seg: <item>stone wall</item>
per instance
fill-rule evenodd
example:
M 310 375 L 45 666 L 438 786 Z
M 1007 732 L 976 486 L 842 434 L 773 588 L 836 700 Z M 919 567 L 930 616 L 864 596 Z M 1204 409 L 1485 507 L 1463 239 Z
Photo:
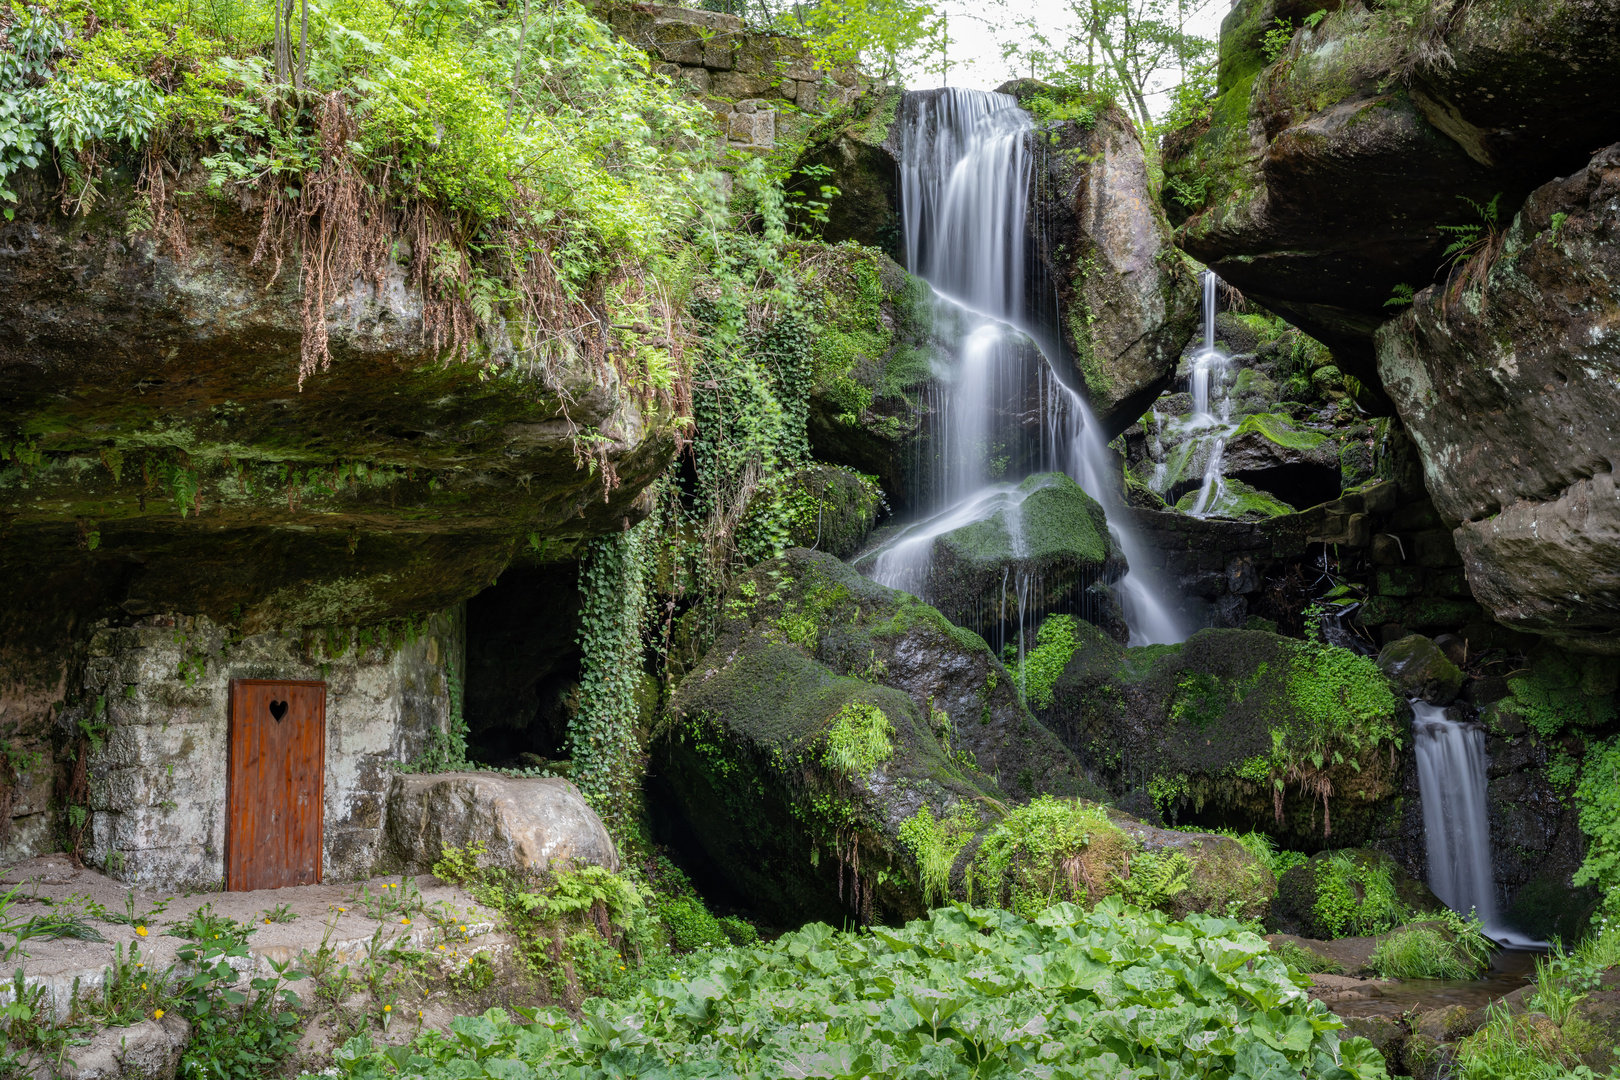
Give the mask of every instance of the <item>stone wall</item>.
M 769 149 L 775 146 L 779 113 L 786 108 L 815 114 L 852 101 L 867 82 L 853 69 L 819 72 L 814 58 L 800 38 L 750 27 L 737 15 L 637 2 L 631 5 L 605 4 L 596 9 L 598 17 L 609 23 L 620 37 L 646 50 L 654 62 L 654 70 L 683 84 L 711 110 L 729 148 Z
M 395 635 L 396 645 L 337 648 L 326 639 L 304 640 L 272 632 L 237 638 L 204 617 L 148 616 L 127 627 L 102 624 L 91 633 L 81 706 L 63 711 L 62 724 L 97 732 L 86 756 L 90 823 L 80 850 L 84 859 L 118 880 L 170 888 L 218 887 L 223 876 L 230 682 L 243 677 L 327 682 L 323 877 L 328 882 L 369 876 L 378 856 L 390 767 L 416 758 L 461 705 L 455 673 L 464 669 L 464 618 L 457 608 Z

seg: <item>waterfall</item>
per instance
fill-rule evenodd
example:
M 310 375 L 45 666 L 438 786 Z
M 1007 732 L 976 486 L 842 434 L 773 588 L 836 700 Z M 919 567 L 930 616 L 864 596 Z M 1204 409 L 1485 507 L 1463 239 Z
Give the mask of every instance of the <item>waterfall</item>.
M 938 396 L 928 505 L 919 521 L 900 531 L 879 552 L 860 561 L 862 570 L 884 585 L 919 593 L 926 579 L 935 536 L 1002 513 L 1018 545 L 1016 479 L 1038 472 L 1065 472 L 1105 508 L 1114 540 L 1131 569 L 1116 587 L 1135 644 L 1173 643 L 1187 636 L 1168 606 L 1145 551 L 1126 525 L 1115 465 L 1084 399 L 1057 377 L 1039 340 L 1024 294 L 1028 206 L 1034 170 L 1032 120 L 1010 95 L 955 88 L 905 93 L 900 108 L 900 177 L 904 250 L 909 270 L 929 283 L 936 296 L 936 327 L 946 327 L 952 357 L 936 357 L 935 369 L 945 387 Z M 1025 639 L 1024 611 L 1041 586 L 1021 577 L 1014 585 L 1019 607 L 1019 648 Z
M 1504 944 L 1527 946 L 1542 945 L 1506 929 L 1499 920 L 1492 864 L 1486 785 L 1485 731 L 1478 725 L 1446 720 L 1444 708 L 1413 699 L 1415 749 L 1428 860 L 1428 884 L 1439 899 L 1456 912 L 1476 914 L 1488 936 Z

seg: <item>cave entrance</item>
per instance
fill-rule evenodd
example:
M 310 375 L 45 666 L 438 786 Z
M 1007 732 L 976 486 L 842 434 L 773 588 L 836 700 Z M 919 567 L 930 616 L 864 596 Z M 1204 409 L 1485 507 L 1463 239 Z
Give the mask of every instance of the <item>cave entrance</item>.
M 483 765 L 508 768 L 538 768 L 568 757 L 567 732 L 577 693 L 581 654 L 577 641 L 580 607 L 576 562 L 510 567 L 490 586 L 467 602 L 466 661 L 463 714 L 468 727 L 468 757 Z

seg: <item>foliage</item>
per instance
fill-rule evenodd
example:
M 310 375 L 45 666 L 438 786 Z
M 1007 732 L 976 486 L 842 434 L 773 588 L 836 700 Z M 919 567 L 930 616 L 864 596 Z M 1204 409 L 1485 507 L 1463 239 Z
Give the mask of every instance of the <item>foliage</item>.
M 646 525 L 591 541 L 589 555 L 581 562 L 579 590 L 582 598 L 578 639 L 583 653 L 578 708 L 569 720 L 569 740 L 574 767 L 570 777 L 617 838 L 627 837 L 635 816 L 640 749 L 636 692 L 643 672 L 643 625 L 647 615 L 650 529 Z
M 1051 708 L 1056 681 L 1081 643 L 1077 630 L 1076 617 L 1069 615 L 1055 615 L 1047 618 L 1038 629 L 1034 648 L 1028 651 L 1020 662 L 1016 674 L 1017 681 L 1030 707 L 1037 711 Z
M 1407 979 L 1475 979 L 1487 968 L 1494 945 L 1483 935 L 1483 927 L 1476 918 L 1465 919 L 1449 911 L 1438 924 L 1424 923 L 1399 929 L 1378 943 L 1367 963 L 1383 977 Z
M 811 1075 L 839 1078 L 932 1075 L 1038 1075 L 1060 1080 L 1167 1076 L 1302 1076 L 1310 1080 L 1383 1080 L 1383 1060 L 1365 1039 L 1339 1039 L 1340 1022 L 1313 1000 L 1261 938 L 1227 920 L 1196 915 L 1180 923 L 1110 901 L 1089 912 L 1061 903 L 1030 921 L 1000 910 L 953 906 L 899 928 L 842 933 L 817 923 L 762 946 L 716 954 L 683 978 L 644 985 L 624 1002 L 592 1001 L 579 1021 L 558 1010 L 518 1010 L 518 1021 L 500 1009 L 454 1021 L 450 1034 L 427 1032 L 393 1055 L 361 1044 L 339 1056 L 338 1071 L 352 1079 L 386 1075 L 391 1064 L 427 1080 L 480 1075 L 638 1076 Z
M 852 701 L 843 706 L 834 718 L 826 737 L 826 748 L 822 757 L 823 764 L 850 779 L 862 777 L 878 765 L 892 757 L 894 751 L 891 740 L 894 730 L 886 715 L 879 707 L 868 702 Z
M 929 61 L 932 54 L 945 52 L 948 31 L 943 15 L 930 5 L 909 0 L 820 0 L 813 4 L 794 4 L 776 22 L 781 28 L 804 37 L 823 69 L 859 65 L 866 74 L 881 80 L 895 79 L 903 69 L 919 66 L 924 70 L 936 70 L 940 65 Z
M 1129 876 L 1129 856 L 1132 846 L 1122 831 L 1110 821 L 1103 806 L 1043 794 L 1024 806 L 1015 807 L 984 836 L 965 874 L 969 898 L 999 903 L 1028 916 L 1061 899 L 1092 904 L 1108 893 L 1114 876 Z
M 957 857 L 973 836 L 979 825 L 979 817 L 965 804 L 959 803 L 950 813 L 937 819 L 926 804 L 920 806 L 914 815 L 901 824 L 898 835 L 899 840 L 910 849 L 917 861 L 926 904 L 931 905 L 949 899 L 950 873 Z
M 751 925 L 735 917 L 715 918 L 698 898 L 691 896 L 660 898 L 655 906 L 656 913 L 668 929 L 672 946 L 679 952 L 686 953 L 702 949 L 712 949 L 734 944 L 748 944 L 757 939 L 757 933 Z
M 1318 954 L 1288 941 L 1272 944 L 1272 949 L 1288 966 L 1289 970 L 1304 973 L 1344 974 L 1343 966 L 1336 961 Z
M 1361 864 L 1345 852 L 1336 852 L 1328 857 L 1313 862 L 1315 899 L 1312 912 L 1334 937 L 1383 933 L 1406 921 L 1408 911 L 1397 895 L 1389 863 L 1383 861 Z
M 1588 749 L 1575 795 L 1579 811 L 1578 822 L 1588 841 L 1586 857 L 1572 879 L 1576 886 L 1593 885 L 1603 894 L 1602 914 L 1610 923 L 1620 928 L 1620 736 Z M 1620 930 L 1611 931 L 1620 939 Z
M 234 989 L 238 976 L 230 962 L 250 957 L 245 940 L 222 939 L 211 944 L 182 947 L 177 955 L 191 973 L 176 983 L 175 992 L 192 1029 L 192 1037 L 181 1058 L 178 1074 L 184 1080 L 249 1080 L 266 1075 L 296 1047 L 300 1033 L 296 993 L 285 984 L 303 978 L 303 973 L 290 970 L 290 963 L 268 960 L 274 974 L 249 979 L 251 994 Z

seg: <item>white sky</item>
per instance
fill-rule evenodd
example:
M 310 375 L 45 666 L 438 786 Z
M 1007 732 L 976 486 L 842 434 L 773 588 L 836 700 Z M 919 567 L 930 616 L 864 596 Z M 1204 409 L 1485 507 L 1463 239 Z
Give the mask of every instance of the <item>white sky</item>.
M 1011 78 L 1028 74 L 1028 69 L 1013 71 L 1014 60 L 1002 59 L 1003 42 L 1028 40 L 1028 30 L 1010 25 L 1013 20 L 1035 20 L 1044 35 L 1055 44 L 1067 39 L 1067 29 L 1075 24 L 1068 0 L 1007 0 L 1002 4 L 987 3 L 983 0 L 932 0 L 934 8 L 948 13 L 952 44 L 948 82 L 952 85 L 992 89 Z M 1187 31 L 1213 40 L 1218 37 L 1219 25 L 1231 7 L 1232 0 L 1191 0 Z M 909 71 L 904 84 L 913 90 L 939 84 L 938 75 Z M 1148 105 L 1157 116 L 1168 104 L 1162 86 L 1157 94 L 1149 93 Z M 1179 80 L 1174 73 L 1164 80 L 1166 87 Z

